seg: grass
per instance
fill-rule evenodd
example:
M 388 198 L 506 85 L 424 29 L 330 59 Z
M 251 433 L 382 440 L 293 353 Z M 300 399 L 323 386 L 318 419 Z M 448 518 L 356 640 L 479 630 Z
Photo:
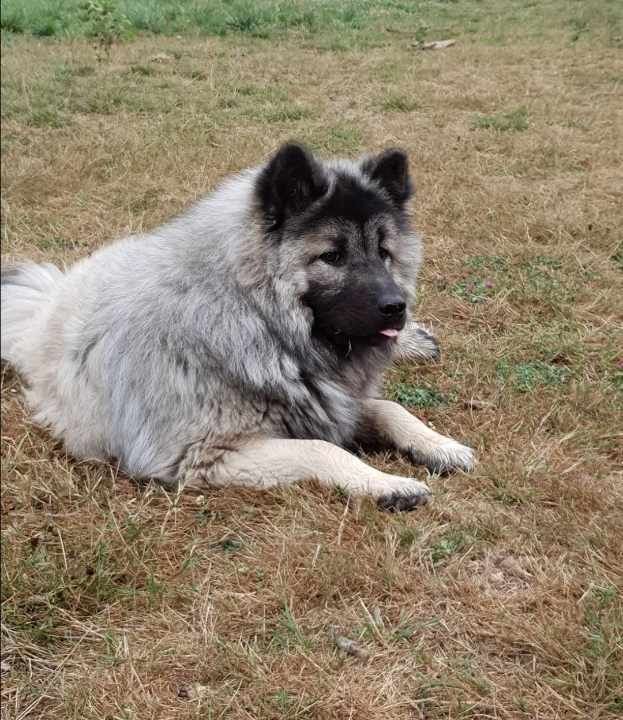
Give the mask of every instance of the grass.
M 497 372 L 504 381 L 510 382 L 513 388 L 520 392 L 531 392 L 543 386 L 557 386 L 566 382 L 569 377 L 570 373 L 568 368 L 547 363 L 540 360 L 512 365 L 505 361 L 498 363 Z
M 419 109 L 419 105 L 416 100 L 396 94 L 392 95 L 388 95 L 381 103 L 381 108 L 383 111 L 406 112 L 411 112 Z
M 472 125 L 473 129 L 492 129 L 501 132 L 511 131 L 516 132 L 528 130 L 528 115 L 526 107 L 521 107 L 512 111 L 506 112 L 502 112 L 491 115 L 482 115 L 475 118 Z
M 432 2 L 428 0 L 213 0 L 29 0 L 1 0 L 2 32 L 61 38 L 89 37 L 129 39 L 141 33 L 171 36 L 181 34 L 223 36 L 232 34 L 263 38 L 278 37 L 291 33 L 307 36 L 324 36 L 320 41 L 335 49 L 346 48 L 351 44 L 377 42 L 382 34 L 409 35 L 416 44 L 437 33 L 477 37 L 481 41 L 501 43 L 520 34 L 534 38 L 561 34 L 568 44 L 601 37 L 614 46 L 621 46 L 620 10 L 615 0 L 593 0 L 571 7 L 563 0 L 550 0 L 546 3 L 506 0 L 497 1 L 495 14 L 487 11 L 478 0 L 462 0 L 458 2 Z
M 223 175 L 255 163 L 285 139 L 298 138 L 324 153 L 350 155 L 400 144 L 410 152 L 417 189 L 413 218 L 426 240 L 417 317 L 432 324 L 441 342 L 442 360 L 433 366 L 400 365 L 388 375 L 387 391 L 438 429 L 476 446 L 480 462 L 473 474 L 430 479 L 436 498 L 430 507 L 406 516 L 379 514 L 371 502 L 348 503 L 342 495 L 310 486 L 264 493 L 227 489 L 177 497 L 120 476 L 113 467 L 77 462 L 30 421 L 18 378 L 4 368 L 2 394 L 2 716 L 8 718 L 366 718 L 495 718 L 505 720 L 619 718 L 623 707 L 622 435 L 623 371 L 621 208 L 621 10 L 619 2 L 498 2 L 494 14 L 478 2 L 252 3 L 119 2 L 129 24 L 107 54 L 94 47 L 71 3 L 2 1 L 2 246 L 5 255 L 70 263 L 114 237 L 154 227 L 212 188 Z M 427 475 L 388 453 L 368 458 L 381 469 Z M 367 661 L 336 649 L 331 628 L 365 648 Z M 454 37 L 458 43 L 447 51 L 419 52 L 417 41 Z M 474 118 L 487 118 L 487 127 L 474 128 Z
M 420 407 L 424 408 L 429 407 L 435 407 L 443 404 L 447 401 L 444 396 L 434 388 L 420 387 L 414 385 L 410 383 L 400 382 L 396 382 L 391 385 L 387 394 L 389 398 L 405 406 Z

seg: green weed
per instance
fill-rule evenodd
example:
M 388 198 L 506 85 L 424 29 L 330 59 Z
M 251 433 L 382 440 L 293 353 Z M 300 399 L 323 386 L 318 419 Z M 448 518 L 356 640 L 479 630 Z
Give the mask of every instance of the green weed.
M 528 129 L 528 116 L 526 107 L 521 107 L 513 111 L 491 115 L 482 115 L 478 116 L 472 121 L 472 129 L 491 129 L 500 132 L 506 132 L 510 131 L 515 132 L 524 131 Z
M 418 109 L 419 107 L 418 103 L 413 99 L 401 95 L 396 94 L 387 96 L 382 102 L 380 107 L 387 112 L 410 112 Z
M 525 491 L 521 488 L 508 483 L 506 480 L 496 476 L 493 479 L 493 487 L 489 495 L 498 502 L 510 507 L 523 505 L 529 499 L 530 493 Z
M 466 265 L 475 270 L 484 270 L 498 272 L 504 272 L 508 269 L 509 263 L 508 258 L 497 255 L 476 255 L 466 260 Z
M 32 127 L 37 127 L 60 128 L 67 124 L 67 117 L 57 109 L 52 107 L 33 107 L 28 120 L 28 124 Z
M 568 3 L 563 0 L 553 0 L 548 3 L 527 3 L 520 11 L 513 0 L 500 0 L 494 13 L 483 13 L 480 0 L 464 0 L 460 2 L 405 2 L 401 0 L 198 0 L 180 2 L 176 0 L 85 0 L 0 0 L 3 33 L 29 33 L 40 36 L 93 37 L 94 25 L 98 26 L 96 33 L 103 43 L 104 52 L 109 41 L 115 42 L 126 34 L 145 33 L 162 35 L 193 34 L 220 36 L 235 34 L 261 38 L 271 38 L 290 32 L 316 37 L 318 46 L 334 50 L 378 44 L 396 37 L 395 33 L 406 34 L 417 44 L 438 34 L 445 36 L 467 33 L 490 43 L 501 43 L 521 38 L 540 38 L 548 32 L 560 32 L 570 27 L 573 41 L 605 34 L 610 45 L 620 46 L 621 9 L 612 2 L 607 8 L 598 0 L 587 1 L 581 15 L 568 19 Z M 79 11 L 86 6 L 92 7 L 87 18 Z
M 414 637 L 416 633 L 416 629 L 412 626 L 407 624 L 403 624 L 394 629 L 392 636 L 395 641 L 410 641 Z
M 609 656 L 609 633 L 613 612 L 618 595 L 616 587 L 609 585 L 593 587 L 586 598 L 584 612 L 584 623 L 588 634 L 587 655 L 594 660 Z
M 494 295 L 496 287 L 495 282 L 489 278 L 485 279 L 475 276 L 470 276 L 451 286 L 450 291 L 457 297 L 464 299 L 473 304 L 482 303 Z
M 505 360 L 499 362 L 496 369 L 499 378 L 519 392 L 531 392 L 541 386 L 559 386 L 565 383 L 571 376 L 570 368 L 560 365 L 549 364 L 539 360 L 525 363 L 512 364 Z
M 431 546 L 429 550 L 431 560 L 435 565 L 440 563 L 464 549 L 468 544 L 468 539 L 462 531 L 453 529 L 449 531 L 433 544 Z
M 329 128 L 324 131 L 318 131 L 306 139 L 307 144 L 313 149 L 326 154 L 349 154 L 353 155 L 361 151 L 363 143 L 363 138 L 362 134 L 358 128 L 347 125 L 337 125 Z
M 146 77 L 151 76 L 157 74 L 157 70 L 152 66 L 140 64 L 135 64 L 130 66 L 129 72 L 132 74 Z
M 450 286 L 450 292 L 454 295 L 475 304 L 484 302 L 495 295 L 505 280 L 502 276 L 509 269 L 509 262 L 507 258 L 495 255 L 478 255 L 467 259 L 466 264 L 469 268 L 479 272 L 469 274 L 458 282 Z
M 571 40 L 572 42 L 576 42 L 580 37 L 588 32 L 589 28 L 588 22 L 585 18 L 579 17 L 574 17 L 569 21 L 569 25 L 572 29 Z
M 292 705 L 296 703 L 296 696 L 292 695 L 285 689 L 280 689 L 275 693 L 274 698 L 277 707 L 281 713 L 288 713 Z
M 310 642 L 305 636 L 293 615 L 291 610 L 288 605 L 284 605 L 282 612 L 280 616 L 278 626 L 273 635 L 271 644 L 281 649 L 286 650 L 293 646 L 295 647 L 310 648 Z
M 98 60 L 110 57 L 110 52 L 114 43 L 120 41 L 128 34 L 130 27 L 130 21 L 122 11 L 117 0 L 84 0 L 79 7 L 85 36 L 92 39 L 98 54 Z
M 433 388 L 417 386 L 404 382 L 398 382 L 392 384 L 389 389 L 389 397 L 399 403 L 408 406 L 426 408 L 436 407 L 444 404 L 448 401 L 439 391 Z
M 408 527 L 403 529 L 399 532 L 398 541 L 399 547 L 403 549 L 408 549 L 417 542 L 419 536 L 417 531 L 413 528 Z
M 312 117 L 312 111 L 308 108 L 298 105 L 290 104 L 292 105 L 284 104 L 274 108 L 268 109 L 263 112 L 258 114 L 260 119 L 270 123 L 291 122 Z
M 239 551 L 243 545 L 242 541 L 238 538 L 234 537 L 227 537 L 212 546 L 227 553 L 231 553 Z

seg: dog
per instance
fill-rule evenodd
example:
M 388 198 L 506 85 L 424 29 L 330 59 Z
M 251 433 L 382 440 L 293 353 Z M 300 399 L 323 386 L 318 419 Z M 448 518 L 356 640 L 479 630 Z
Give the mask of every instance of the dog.
M 263 164 L 236 174 L 184 214 L 151 232 L 122 239 L 93 253 L 64 272 L 50 264 L 7 265 L 2 276 L 2 357 L 17 368 L 27 382 L 26 397 L 36 416 L 78 458 L 115 461 L 130 476 L 156 479 L 173 488 L 238 485 L 262 488 L 312 479 L 350 494 L 373 496 L 386 511 L 410 510 L 429 501 L 430 487 L 418 480 L 384 473 L 365 464 L 353 451 L 371 443 L 393 449 L 436 473 L 473 468 L 473 450 L 432 430 L 404 408 L 379 396 L 383 373 L 394 358 L 436 354 L 435 341 L 409 319 L 421 254 L 421 239 L 410 227 L 406 206 L 413 192 L 406 153 L 396 148 L 356 160 L 321 160 L 302 145 L 288 142 Z

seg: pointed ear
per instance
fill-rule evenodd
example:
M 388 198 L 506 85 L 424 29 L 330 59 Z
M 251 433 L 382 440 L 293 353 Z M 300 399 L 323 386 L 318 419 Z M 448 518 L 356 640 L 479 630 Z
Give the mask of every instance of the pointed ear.
M 399 149 L 388 149 L 377 156 L 364 160 L 362 167 L 362 172 L 376 182 L 389 196 L 394 205 L 401 209 L 412 194 L 413 189 L 408 166 L 408 158 L 405 152 Z
M 257 182 L 256 191 L 262 208 L 272 228 L 276 229 L 287 218 L 302 212 L 316 200 L 326 193 L 328 186 L 328 181 L 322 168 L 307 149 L 297 144 L 285 144 L 276 153 L 261 172 Z

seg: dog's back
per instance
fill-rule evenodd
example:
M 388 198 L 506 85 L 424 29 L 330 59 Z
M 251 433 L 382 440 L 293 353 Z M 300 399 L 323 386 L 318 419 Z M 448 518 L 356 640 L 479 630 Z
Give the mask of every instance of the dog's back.
M 151 236 L 126 238 L 102 249 L 63 272 L 52 265 L 7 265 L 2 277 L 2 358 L 16 367 L 26 381 L 25 395 L 35 414 L 35 420 L 51 429 L 75 456 L 92 459 L 116 458 L 124 469 L 132 474 L 171 480 L 167 469 L 186 443 L 193 440 L 202 400 L 209 404 L 208 389 L 198 387 L 199 370 L 196 356 L 206 349 L 198 346 L 190 327 L 216 298 L 216 289 L 211 297 L 205 281 L 200 291 L 188 277 L 187 254 L 175 228 Z

